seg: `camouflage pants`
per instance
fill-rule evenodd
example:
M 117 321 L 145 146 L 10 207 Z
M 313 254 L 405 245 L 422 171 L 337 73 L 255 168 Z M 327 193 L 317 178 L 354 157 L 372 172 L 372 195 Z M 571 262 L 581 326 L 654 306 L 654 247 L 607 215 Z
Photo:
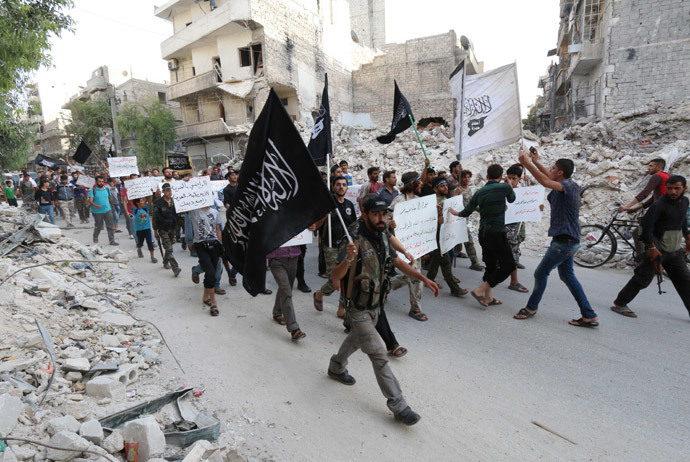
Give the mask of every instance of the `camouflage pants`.
M 335 290 L 333 283 L 330 277 L 330 274 L 334 267 L 335 266 L 338 254 L 338 248 L 334 247 L 332 248 L 325 245 L 323 247 L 323 251 L 326 264 L 326 271 L 329 276 L 328 282 L 324 283 L 320 290 L 324 296 L 328 296 L 332 294 Z
M 173 255 L 173 244 L 175 240 L 174 230 L 158 230 L 158 233 L 161 239 L 161 243 L 165 252 L 164 254 L 163 263 L 170 263 L 172 270 L 178 268 L 178 264 Z
M 419 280 L 403 274 L 398 276 L 391 280 L 391 290 L 396 290 L 404 286 L 409 286 L 410 313 L 417 313 L 421 312 L 420 302 L 422 297 L 423 287 L 423 283 Z M 414 262 L 411 266 L 420 273 L 421 271 L 421 260 L 416 258 Z

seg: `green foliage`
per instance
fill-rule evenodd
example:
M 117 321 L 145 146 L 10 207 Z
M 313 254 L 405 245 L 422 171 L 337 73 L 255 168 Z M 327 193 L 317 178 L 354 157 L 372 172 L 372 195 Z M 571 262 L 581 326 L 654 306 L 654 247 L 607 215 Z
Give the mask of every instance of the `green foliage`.
M 139 166 L 145 168 L 163 166 L 165 161 L 165 150 L 171 148 L 176 140 L 175 120 L 173 112 L 166 106 L 155 100 L 143 105 L 131 103 L 126 104 L 118 116 L 118 126 L 123 136 L 128 133 L 134 133 L 137 138 L 137 155 Z
M 0 169 L 16 170 L 22 168 L 25 164 L 30 152 L 30 148 L 35 137 L 29 125 L 21 122 L 19 118 L 19 112 L 6 101 L 0 101 Z
M 65 109 L 70 110 L 70 115 L 64 129 L 65 133 L 68 138 L 70 151 L 75 151 L 82 140 L 92 149 L 95 151 L 99 148 L 99 137 L 102 129 L 112 127 L 112 120 L 111 109 L 107 102 L 101 99 L 97 99 L 86 102 L 76 99 L 65 104 Z
M 0 93 L 5 96 L 23 86 L 26 81 L 28 73 L 36 70 L 41 66 L 50 64 L 50 57 L 46 51 L 50 49 L 50 37 L 55 36 L 59 37 L 63 30 L 72 30 L 73 22 L 70 16 L 64 12 L 72 6 L 72 0 L 43 0 L 39 1 L 23 0 L 1 0 L 0 5 L 0 62 Z
M 522 119 L 523 129 L 529 130 L 533 133 L 536 133 L 537 119 L 536 115 L 537 111 L 537 107 L 535 103 L 535 105 L 531 106 L 526 119 Z

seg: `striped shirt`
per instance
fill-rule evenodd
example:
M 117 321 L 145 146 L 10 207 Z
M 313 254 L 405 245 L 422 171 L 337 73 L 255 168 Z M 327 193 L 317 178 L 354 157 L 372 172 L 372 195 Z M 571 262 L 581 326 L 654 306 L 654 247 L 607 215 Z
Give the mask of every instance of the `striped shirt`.
M 480 231 L 487 227 L 492 231 L 505 232 L 505 214 L 506 200 L 511 203 L 514 202 L 516 197 L 512 187 L 506 183 L 501 183 L 491 179 L 487 184 L 476 192 L 472 197 L 464 209 L 459 214 L 460 217 L 468 217 L 475 209 L 479 208 L 480 216 Z

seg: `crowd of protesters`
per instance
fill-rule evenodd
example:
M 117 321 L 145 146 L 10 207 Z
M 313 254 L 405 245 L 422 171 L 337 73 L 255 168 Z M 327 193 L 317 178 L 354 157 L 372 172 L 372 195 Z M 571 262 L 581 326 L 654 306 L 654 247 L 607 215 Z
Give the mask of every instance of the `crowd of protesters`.
M 349 386 L 356 382 L 346 369 L 348 356 L 359 348 L 369 355 L 380 385 L 397 419 L 411 425 L 420 419 L 406 404 L 399 385 L 387 366 L 386 353 L 397 358 L 408 352 L 399 344 L 387 320 L 384 305 L 390 289 L 409 288 L 409 317 L 422 322 L 429 320 L 421 305 L 424 285 L 436 294 L 444 287 L 434 281 L 439 269 L 452 297 L 464 298 L 468 294 L 484 308 L 504 304 L 493 295 L 493 288 L 509 279 L 508 288 L 530 297 L 513 318 L 524 321 L 536 315 L 551 272 L 556 269 L 581 310 L 581 318 L 569 321 L 573 326 L 592 328 L 599 326 L 598 318 L 574 272 L 573 257 L 580 245 L 580 188 L 572 178 L 574 166 L 570 159 L 558 159 L 549 169 L 541 164 L 536 150 L 520 153 L 517 163 L 505 167 L 494 163 L 481 173 L 488 180 L 476 192 L 469 189 L 473 172 L 463 169 L 459 161 L 451 162 L 447 171 L 436 171 L 426 159 L 421 171 L 402 172 L 399 183 L 397 171 L 368 167 L 368 181 L 361 186 L 357 202 L 363 216 L 357 217 L 355 204 L 345 197 L 352 180 L 346 160 L 331 167 L 329 185 L 337 210 L 313 224 L 308 230 L 318 234 L 319 267 L 316 273 L 327 281 L 312 295 L 315 310 L 324 310 L 324 297 L 338 294 L 337 317 L 342 318 L 348 337 L 330 363 L 327 375 Z M 215 181 L 228 180 L 215 205 L 183 213 L 176 213 L 170 182 L 190 180 L 192 173 L 181 174 L 166 167 L 141 174 L 160 178 L 160 186 L 147 197 L 129 200 L 124 181 L 139 177 L 109 178 L 106 171 L 95 176 L 95 183 L 90 189 L 79 180 L 80 172 L 53 171 L 39 172 L 37 182 L 25 171 L 17 185 L 8 180 L 2 189 L 9 205 L 18 206 L 17 198 L 23 199 L 24 206 L 43 215 L 54 225 L 56 215 L 63 218 L 70 229 L 77 214 L 82 225 L 94 218 L 93 242 L 97 244 L 101 230 L 106 229 L 109 245 L 117 246 L 120 218 L 124 218 L 127 233 L 134 242 L 141 259 L 145 243 L 152 263 L 159 263 L 155 255 L 156 241 L 160 247 L 163 267 L 177 277 L 182 271 L 172 249 L 177 242 L 199 261 L 191 270 L 192 282 L 199 284 L 203 273 L 202 303 L 208 306 L 213 317 L 221 314 L 215 296 L 227 294 L 220 284 L 224 268 L 231 286 L 237 286 L 237 272 L 223 256 L 221 231 L 229 218 L 240 176 L 232 167 L 218 165 L 199 173 Z M 639 253 L 634 276 L 618 295 L 611 310 L 628 317 L 638 316 L 627 305 L 652 279 L 662 264 L 690 314 L 690 273 L 683 258 L 682 239 L 685 252 L 690 252 L 690 235 L 685 217 L 688 206 L 685 177 L 660 174 L 649 209 L 637 234 L 644 251 Z M 442 254 L 440 248 L 419 259 L 413 258 L 395 236 L 394 209 L 399 203 L 430 195 L 435 197 L 440 228 L 444 201 L 458 195 L 463 197 L 464 210 L 449 209 L 449 214 L 465 217 L 479 211 L 479 228 L 468 232 L 469 240 Z M 519 281 L 520 247 L 526 236 L 524 223 L 505 224 L 506 203 L 515 201 L 515 189 L 537 183 L 551 190 L 547 197 L 551 210 L 548 235 L 553 240 L 535 272 L 532 292 Z M 304 258 L 307 246 L 280 247 L 266 256 L 266 264 L 278 286 L 272 312 L 273 320 L 287 329 L 293 342 L 306 337 L 297 320 L 292 297 L 293 285 L 303 292 L 312 292 L 305 280 Z M 483 271 L 482 283 L 471 290 L 462 288 L 453 270 L 456 259 L 469 258 L 469 270 Z M 477 234 L 483 265 L 479 259 L 471 231 Z M 220 208 L 226 209 L 225 221 L 220 217 Z M 402 254 L 410 263 L 406 263 L 397 256 Z

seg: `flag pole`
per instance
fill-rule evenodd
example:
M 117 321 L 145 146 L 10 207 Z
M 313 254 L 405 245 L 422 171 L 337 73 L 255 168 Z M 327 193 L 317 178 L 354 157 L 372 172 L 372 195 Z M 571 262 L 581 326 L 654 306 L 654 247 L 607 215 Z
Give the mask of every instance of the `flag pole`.
M 326 153 L 327 179 L 327 187 L 330 195 L 331 194 L 330 181 L 330 153 Z M 328 221 L 328 239 L 329 247 L 333 248 L 332 247 L 332 228 L 331 215 L 330 212 L 327 219 Z
M 408 116 L 412 124 L 414 130 L 423 152 L 424 156 L 424 157 L 428 159 L 428 157 L 421 139 L 416 127 L 414 120 L 410 114 L 409 116 Z
M 518 118 L 520 127 L 521 139 L 521 150 L 523 151 L 525 150 L 524 135 L 523 122 L 522 124 L 520 102 L 519 87 L 517 71 L 517 63 L 518 62 L 514 61 L 514 69 L 515 81 L 517 89 L 518 114 Z

